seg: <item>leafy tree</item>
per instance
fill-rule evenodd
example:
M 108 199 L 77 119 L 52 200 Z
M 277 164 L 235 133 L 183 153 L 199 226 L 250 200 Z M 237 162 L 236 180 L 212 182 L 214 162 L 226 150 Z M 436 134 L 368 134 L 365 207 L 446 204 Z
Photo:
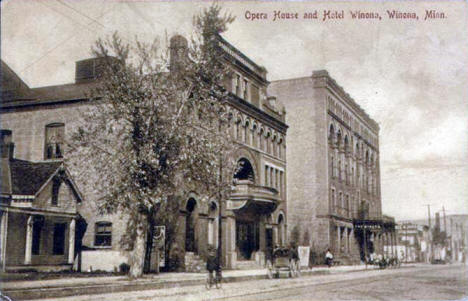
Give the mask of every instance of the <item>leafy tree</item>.
M 122 242 L 128 250 L 131 277 L 142 276 L 148 228 L 158 210 L 169 208 L 172 213 L 175 206 L 168 206 L 168 202 L 177 202 L 177 195 L 195 189 L 201 195 L 210 199 L 226 199 L 230 189 L 230 178 L 222 175 L 235 167 L 230 155 L 234 147 L 229 134 L 229 114 L 226 103 L 227 91 L 221 87 L 228 69 L 223 62 L 222 52 L 217 45 L 217 35 L 227 29 L 227 25 L 234 20 L 230 15 L 221 16 L 221 7 L 214 5 L 194 17 L 195 34 L 185 46 L 182 38 L 177 38 L 180 46 L 178 59 L 170 58 L 170 49 L 158 40 L 148 44 L 138 41 L 133 44 L 124 43 L 117 33 L 105 40 L 99 39 L 93 48 L 93 54 L 103 60 L 103 76 L 90 96 L 92 105 L 83 113 L 81 126 L 73 133 L 70 143 L 71 153 L 69 163 L 77 176 L 83 183 L 94 186 L 100 211 L 107 213 L 121 213 L 126 220 L 126 234 Z

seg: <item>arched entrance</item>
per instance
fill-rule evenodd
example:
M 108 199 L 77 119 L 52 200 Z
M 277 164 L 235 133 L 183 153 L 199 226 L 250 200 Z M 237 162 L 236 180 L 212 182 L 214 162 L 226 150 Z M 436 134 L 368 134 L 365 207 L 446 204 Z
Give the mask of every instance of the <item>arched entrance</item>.
M 258 217 L 249 210 L 240 212 L 236 212 L 236 246 L 237 256 L 239 260 L 251 260 L 254 252 L 259 250 L 259 224 Z M 240 158 L 237 163 L 237 169 L 233 177 L 235 181 L 236 185 L 245 185 L 246 189 L 255 183 L 255 174 L 251 162 L 246 158 Z
M 197 203 L 195 199 L 191 198 L 187 201 L 186 207 L 185 234 L 185 252 L 192 252 L 197 253 L 196 232 L 196 224 L 197 220 L 196 211 Z

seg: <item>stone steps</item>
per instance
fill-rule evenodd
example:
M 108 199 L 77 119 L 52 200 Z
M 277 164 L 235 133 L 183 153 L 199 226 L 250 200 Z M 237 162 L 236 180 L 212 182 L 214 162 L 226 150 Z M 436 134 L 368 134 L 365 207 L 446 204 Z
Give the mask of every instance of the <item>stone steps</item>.
M 242 260 L 236 262 L 236 269 L 239 270 L 252 270 L 264 268 L 254 260 Z

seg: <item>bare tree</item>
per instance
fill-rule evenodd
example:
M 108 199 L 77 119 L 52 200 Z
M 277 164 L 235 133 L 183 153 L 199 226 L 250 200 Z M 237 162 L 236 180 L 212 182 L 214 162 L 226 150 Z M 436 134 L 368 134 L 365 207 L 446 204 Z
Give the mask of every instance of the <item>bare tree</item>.
M 133 44 L 124 43 L 117 33 L 105 40 L 98 40 L 93 49 L 94 56 L 103 58 L 104 65 L 103 78 L 91 93 L 91 106 L 83 114 L 83 122 L 73 135 L 70 142 L 71 154 L 69 162 L 77 177 L 83 182 L 94 187 L 99 207 L 105 213 L 121 213 L 128 218 L 124 243 L 129 251 L 130 277 L 140 277 L 143 272 L 148 227 L 155 211 L 169 207 L 160 205 L 174 200 L 178 192 L 190 190 L 195 186 L 199 194 L 207 198 L 227 198 L 231 185 L 229 178 L 220 176 L 220 164 L 226 171 L 235 168 L 231 156 L 234 147 L 229 134 L 229 114 L 226 102 L 228 93 L 222 86 L 227 71 L 222 52 L 217 43 L 217 35 L 225 30 L 234 19 L 229 15 L 221 15 L 221 7 L 214 5 L 195 16 L 193 23 L 196 34 L 184 45 L 184 39 L 175 36 L 173 43 L 179 46 L 176 57 L 170 57 L 171 50 L 158 41 L 148 44 L 137 41 Z

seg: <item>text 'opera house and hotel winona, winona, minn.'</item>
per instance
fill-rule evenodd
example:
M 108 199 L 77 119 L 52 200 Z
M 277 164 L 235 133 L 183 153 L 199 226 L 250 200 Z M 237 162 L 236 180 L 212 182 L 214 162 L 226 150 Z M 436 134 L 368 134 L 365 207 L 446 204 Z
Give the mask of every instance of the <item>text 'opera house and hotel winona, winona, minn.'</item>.
M 231 126 L 232 142 L 236 147 L 235 158 L 241 167 L 233 176 L 233 190 L 222 211 L 222 246 L 224 267 L 233 269 L 262 266 L 274 246 L 285 246 L 293 240 L 299 245 L 310 246 L 313 252 L 322 253 L 329 247 L 340 260 L 356 263 L 372 252 L 383 253 L 383 245 L 393 244 L 394 220 L 381 214 L 379 158 L 379 127 L 325 71 L 313 72 L 311 77 L 268 82 L 266 69 L 258 65 L 218 35 L 219 46 L 224 50 L 224 62 L 229 66 L 230 77 L 225 80 L 225 87 L 230 93 L 228 103 L 233 117 Z M 1 263 L 4 270 L 71 268 L 115 271 L 128 260 L 119 242 L 125 230 L 126 216 L 99 214 L 94 200 L 93 187 L 83 187 L 74 181 L 62 158 L 67 156 L 65 141 L 78 125 L 80 112 L 93 104 L 85 96 L 99 81 L 101 59 L 86 59 L 76 63 L 76 83 L 30 89 L 2 60 L 1 147 L 2 152 L 1 219 Z M 209 244 L 218 245 L 218 202 L 201 199 L 195 190 L 181 198 L 176 237 L 172 246 L 166 249 L 164 258 L 168 260 L 175 256 L 184 270 L 193 271 L 203 266 Z M 187 39 L 175 35 L 171 40 L 171 64 L 177 64 L 187 51 Z

